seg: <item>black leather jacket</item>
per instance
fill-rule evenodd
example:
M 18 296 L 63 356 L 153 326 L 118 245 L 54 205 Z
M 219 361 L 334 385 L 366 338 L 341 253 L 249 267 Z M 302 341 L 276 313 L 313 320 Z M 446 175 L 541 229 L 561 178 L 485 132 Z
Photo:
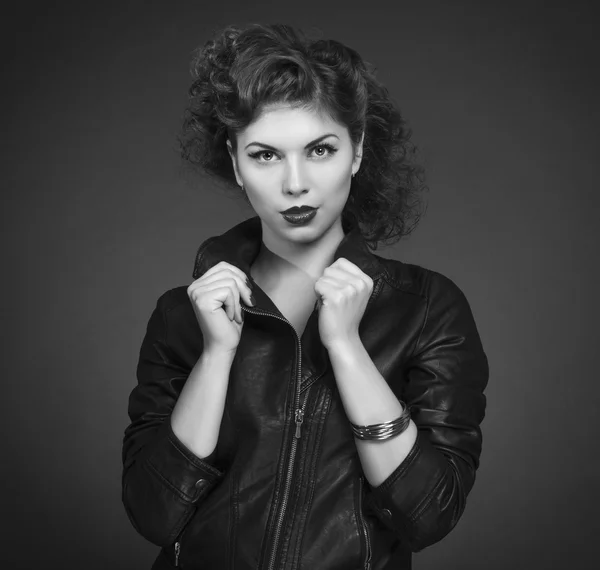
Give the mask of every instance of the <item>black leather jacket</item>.
M 202 352 L 203 338 L 184 285 L 161 295 L 147 325 L 137 368 L 138 385 L 131 392 L 128 411 L 131 421 L 124 434 L 122 497 L 130 521 L 143 537 L 162 548 L 152 569 L 244 570 L 248 569 L 371 570 L 410 569 L 412 553 L 440 540 L 457 524 L 474 481 L 481 450 L 480 424 L 484 418 L 488 363 L 467 299 L 450 278 L 419 266 L 377 256 L 368 249 L 358 230 L 351 230 L 340 243 L 334 258 L 345 257 L 374 280 L 373 290 L 359 327 L 360 337 L 371 358 L 398 398 L 409 404 L 419 435 L 409 455 L 383 483 L 374 489 L 365 480 L 351 429 L 343 408 L 327 352 L 320 341 L 316 310 L 310 317 L 301 339 L 263 290 L 254 285 L 255 308 L 242 304 L 245 315 L 243 331 L 231 370 L 225 407 L 216 450 L 201 460 L 182 444 L 171 430 L 170 415 L 187 376 Z M 222 259 L 238 267 L 248 276 L 263 237 L 259 217 L 254 217 L 203 243 L 198 250 L 193 276 L 194 280 Z

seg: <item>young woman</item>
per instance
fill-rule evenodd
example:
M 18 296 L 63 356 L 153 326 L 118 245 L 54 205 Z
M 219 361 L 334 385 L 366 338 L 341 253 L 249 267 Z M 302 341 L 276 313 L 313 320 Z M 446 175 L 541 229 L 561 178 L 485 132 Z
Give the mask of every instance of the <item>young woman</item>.
M 171 289 L 159 297 L 142 343 L 123 447 L 123 502 L 133 526 L 145 538 L 162 548 L 153 568 L 288 570 L 410 569 L 412 553 L 441 540 L 460 519 L 479 464 L 488 364 L 468 302 L 455 283 L 438 272 L 372 254 L 379 242 L 397 240 L 414 228 L 422 183 L 420 169 L 411 162 L 412 148 L 404 121 L 386 91 L 355 51 L 334 40 L 309 40 L 291 27 L 252 25 L 242 29 L 230 27 L 204 46 L 194 61 L 194 79 L 181 141 L 184 158 L 236 187 L 257 215 L 206 241 L 197 250 L 192 284 Z

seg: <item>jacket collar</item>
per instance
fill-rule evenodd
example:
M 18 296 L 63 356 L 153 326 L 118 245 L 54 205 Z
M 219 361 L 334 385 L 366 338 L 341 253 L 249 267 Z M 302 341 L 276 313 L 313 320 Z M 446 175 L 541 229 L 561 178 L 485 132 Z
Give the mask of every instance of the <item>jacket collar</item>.
M 202 243 L 197 251 L 193 274 L 195 280 L 220 261 L 225 261 L 239 268 L 251 279 L 250 269 L 260 250 L 262 239 L 262 225 L 259 217 L 255 216 L 242 222 L 220 235 L 209 238 Z M 358 227 L 354 226 L 344 237 L 336 249 L 334 256 L 334 261 L 341 257 L 346 258 L 358 267 L 375 281 L 384 271 L 378 259 L 369 249 Z
M 202 243 L 197 252 L 193 274 L 195 280 L 220 261 L 225 261 L 237 267 L 245 273 L 252 283 L 250 268 L 259 253 L 262 241 L 262 226 L 259 216 L 254 216 L 235 226 L 221 235 L 209 238 Z M 300 385 L 302 392 L 326 373 L 327 368 L 331 366 L 327 351 L 321 342 L 318 330 L 318 313 L 314 309 L 306 325 L 302 338 L 303 351 L 302 355 L 301 380 Z M 376 256 L 371 253 L 359 229 L 354 228 L 343 237 L 335 252 L 334 261 L 343 256 L 375 280 L 384 273 L 384 268 Z M 253 308 L 276 315 L 281 315 L 279 310 L 268 296 L 258 286 L 253 293 L 257 304 Z

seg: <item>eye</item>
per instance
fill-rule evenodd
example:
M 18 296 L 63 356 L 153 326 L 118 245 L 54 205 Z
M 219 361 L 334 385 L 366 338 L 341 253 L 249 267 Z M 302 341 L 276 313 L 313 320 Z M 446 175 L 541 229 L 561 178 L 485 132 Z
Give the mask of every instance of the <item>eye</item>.
M 266 150 L 261 150 L 248 155 L 259 162 L 268 162 L 272 161 L 276 154 L 272 151 Z
M 323 143 L 317 145 L 312 149 L 315 155 L 319 158 L 324 158 L 328 156 L 333 155 L 338 150 L 331 145 Z

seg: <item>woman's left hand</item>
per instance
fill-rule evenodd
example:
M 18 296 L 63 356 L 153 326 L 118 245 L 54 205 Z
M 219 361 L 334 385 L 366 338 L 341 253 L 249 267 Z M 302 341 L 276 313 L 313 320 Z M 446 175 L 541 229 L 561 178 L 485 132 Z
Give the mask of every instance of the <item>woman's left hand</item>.
M 323 344 L 328 350 L 337 344 L 355 340 L 359 338 L 358 329 L 373 288 L 373 280 L 354 264 L 345 258 L 340 257 L 331 265 L 324 270 L 323 274 L 315 284 L 314 289 L 318 297 L 318 308 L 319 312 L 318 321 L 320 337 Z

